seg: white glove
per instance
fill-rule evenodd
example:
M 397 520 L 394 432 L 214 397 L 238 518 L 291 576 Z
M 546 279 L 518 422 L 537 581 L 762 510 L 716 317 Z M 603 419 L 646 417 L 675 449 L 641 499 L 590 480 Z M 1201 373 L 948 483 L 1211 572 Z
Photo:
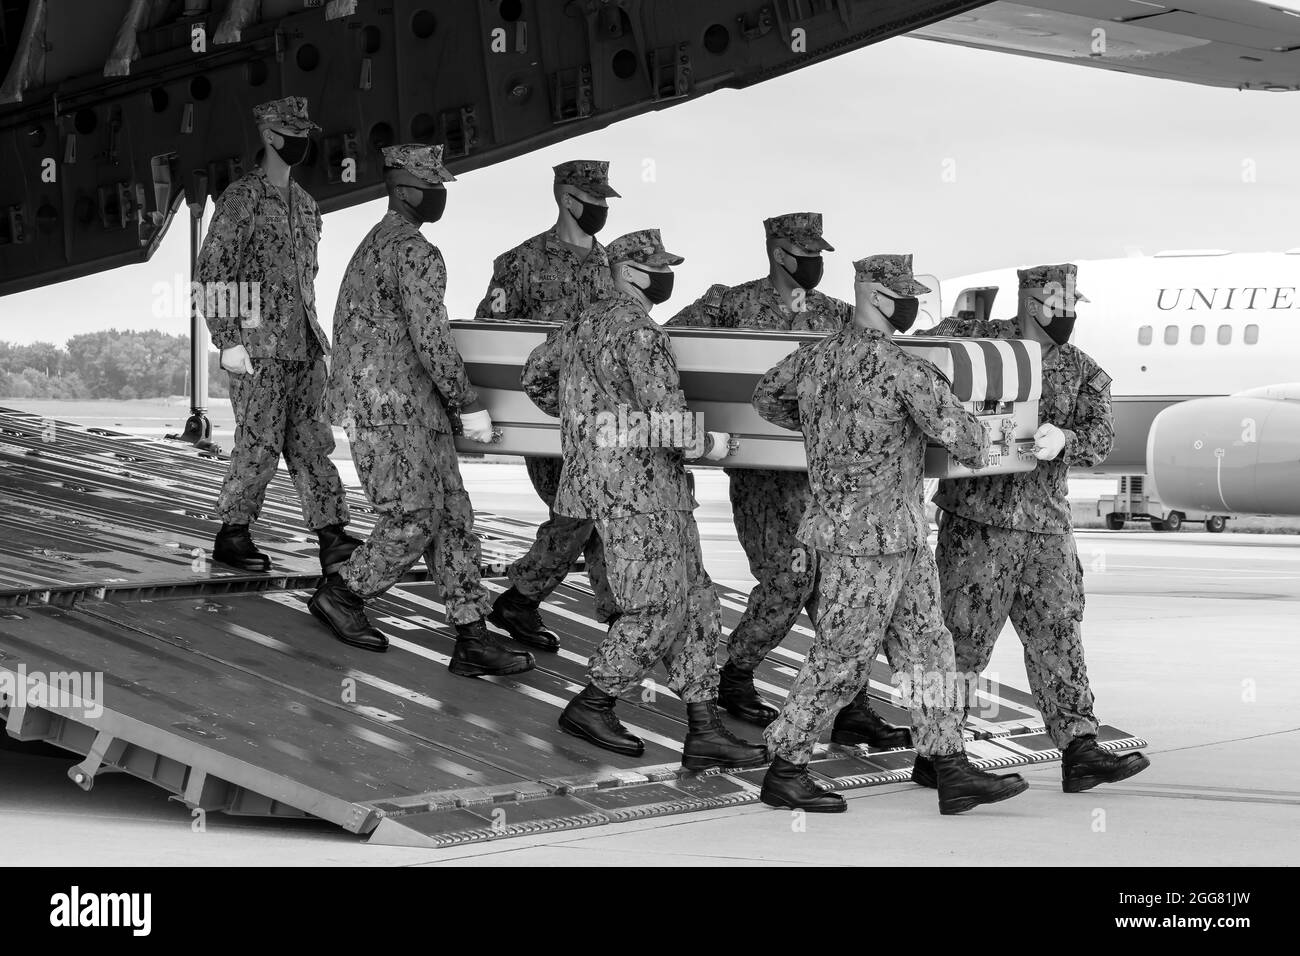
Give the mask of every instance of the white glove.
M 731 437 L 728 433 L 709 431 L 708 436 L 708 447 L 702 457 L 708 460 L 717 461 L 725 459 L 733 450 Z
M 462 413 L 461 418 L 462 427 L 464 436 L 473 441 L 484 444 L 491 443 L 494 438 L 493 423 L 489 411 L 485 409 L 480 411 L 468 413 Z
M 242 344 L 226 348 L 221 351 L 219 364 L 223 369 L 236 374 L 249 374 L 252 370 L 250 357 Z
M 1051 423 L 1045 423 L 1036 430 L 1034 437 L 1034 455 L 1039 460 L 1052 460 L 1058 457 L 1064 449 L 1066 439 L 1061 429 Z

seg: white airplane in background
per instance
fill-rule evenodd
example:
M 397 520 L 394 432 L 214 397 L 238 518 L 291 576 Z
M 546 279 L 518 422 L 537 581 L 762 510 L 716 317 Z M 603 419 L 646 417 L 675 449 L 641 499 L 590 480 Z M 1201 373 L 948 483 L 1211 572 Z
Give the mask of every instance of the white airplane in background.
M 1110 457 L 1086 473 L 1121 475 L 1121 497 L 1107 523 L 1120 528 L 1125 517 L 1149 518 L 1157 528 L 1175 531 L 1188 512 L 1204 512 L 1209 530 L 1223 530 L 1223 515 L 1237 513 L 1300 514 L 1300 255 L 1300 248 L 1283 253 L 1232 253 L 1220 250 L 1173 251 L 1121 259 L 1078 261 L 1078 288 L 1090 301 L 1081 305 L 1073 341 L 1111 374 L 1117 438 Z M 928 328 L 942 316 L 968 312 L 977 317 L 1005 318 L 1015 313 L 1018 285 L 1014 267 L 944 280 L 941 287 L 954 293 L 946 310 L 938 291 L 925 298 L 916 328 Z M 1150 510 L 1145 504 L 1157 497 L 1166 510 Z M 1159 492 L 1141 480 L 1149 475 Z

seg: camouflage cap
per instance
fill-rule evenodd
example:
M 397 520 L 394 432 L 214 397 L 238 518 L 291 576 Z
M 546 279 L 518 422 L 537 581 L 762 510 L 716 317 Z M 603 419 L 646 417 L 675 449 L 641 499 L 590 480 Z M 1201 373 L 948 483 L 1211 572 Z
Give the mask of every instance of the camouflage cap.
M 816 251 L 834 251 L 834 247 L 822 237 L 822 217 L 821 213 L 802 212 L 786 214 L 766 219 L 764 225 L 767 239 L 787 239 L 804 249 Z
M 1088 298 L 1078 291 L 1076 287 L 1077 266 L 1073 263 L 1037 265 L 1026 269 L 1018 270 L 1019 289 L 1033 289 L 1044 288 L 1054 284 L 1078 301 L 1089 302 Z
M 654 266 L 676 266 L 685 261 L 683 257 L 667 252 L 663 247 L 659 229 L 644 229 L 621 236 L 606 247 L 610 265 L 629 260 L 643 265 Z
M 616 198 L 621 196 L 608 183 L 609 161 L 576 160 L 563 163 L 554 167 L 555 185 L 568 185 L 576 187 L 591 195 L 608 198 Z
M 259 126 L 266 125 L 281 128 L 297 135 L 302 135 L 322 128 L 310 120 L 308 114 L 308 100 L 304 97 L 291 96 L 258 105 L 252 110 L 255 120 Z
M 901 295 L 915 295 L 927 293 L 933 290 L 914 279 L 912 254 L 876 254 L 854 262 L 856 277 L 878 283 Z
M 443 146 L 437 145 L 410 144 L 386 147 L 382 150 L 385 170 L 403 169 L 417 179 L 432 185 L 455 181 L 455 177 L 442 164 Z

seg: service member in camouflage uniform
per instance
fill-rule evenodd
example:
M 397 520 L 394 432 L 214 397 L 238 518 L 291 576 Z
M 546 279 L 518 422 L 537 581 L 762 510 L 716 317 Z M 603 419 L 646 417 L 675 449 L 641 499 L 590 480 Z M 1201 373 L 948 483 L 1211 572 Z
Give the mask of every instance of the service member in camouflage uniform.
M 609 581 L 619 613 L 591 660 L 588 685 L 570 701 L 559 721 L 561 729 L 626 756 L 641 756 L 645 745 L 619 722 L 613 711 L 617 698 L 636 688 L 659 661 L 665 663 L 669 685 L 686 704 L 689 725 L 682 764 L 689 769 L 756 765 L 764 762 L 765 748 L 736 739 L 723 725 L 715 702 L 718 676 L 716 649 L 721 636 L 719 603 L 703 564 L 690 477 L 683 464 L 685 449 L 720 461 L 730 450 L 729 435 L 705 432 L 687 406 L 667 334 L 649 316 L 650 309 L 671 295 L 673 272 L 683 259 L 665 251 L 657 229 L 625 235 L 610 245 L 614 293 L 570 320 L 528 358 L 523 377 L 525 391 L 546 413 L 560 416 L 564 466 L 555 503 L 556 513 L 593 521 L 605 545 Z
M 253 112 L 266 151 L 261 165 L 223 191 L 196 263 L 196 280 L 204 291 L 204 318 L 230 378 L 230 393 L 236 428 L 228 472 L 216 507 L 223 523 L 214 543 L 213 560 L 250 570 L 269 570 L 270 557 L 255 547 L 248 527 L 257 518 L 282 453 L 299 494 L 306 524 L 318 534 L 322 570 L 327 572 L 343 561 L 360 542 L 344 531 L 349 515 L 340 477 L 329 456 L 335 441 L 322 409 L 329 344 L 316 319 L 314 289 L 322 219 L 313 198 L 290 177 L 290 168 L 306 158 L 311 131 L 320 129 L 308 119 L 306 99 L 292 96 L 257 106 Z M 245 314 L 233 307 L 236 302 L 257 304 Z
M 432 574 L 442 586 L 447 618 L 458 634 L 449 670 L 463 676 L 514 674 L 533 667 L 532 655 L 506 650 L 488 633 L 483 619 L 491 607 L 487 592 L 479 581 L 480 547 L 473 529 L 473 510 L 461 479 L 449 410 L 459 415 L 466 436 L 484 442 L 492 440 L 492 420 L 468 380 L 444 311 L 446 271 L 441 252 L 420 233 L 420 224 L 440 220 L 446 203 L 446 183 L 454 180 L 441 161 L 442 147 L 410 145 L 383 149 L 390 209 L 360 244 L 345 271 L 335 312 L 334 349 L 327 403 L 330 420 L 347 430 L 360 481 L 378 517 L 372 534 L 337 572 L 329 574 L 309 603 L 309 609 L 344 642 L 371 650 L 384 651 L 388 639 L 367 620 L 363 602 L 388 590 L 423 554 Z
M 1035 435 L 1038 464 L 1034 471 L 941 481 L 934 500 L 942 512 L 937 550 L 946 622 L 954 638 L 958 668 L 973 677 L 984 670 L 1008 615 L 1022 641 L 1030 685 L 1050 736 L 1063 753 L 1063 789 L 1073 793 L 1129 777 L 1150 766 L 1148 758 L 1136 752 L 1119 758 L 1097 747 L 1092 695 L 1086 671 L 1080 629 L 1084 606 L 1083 577 L 1074 539 L 1067 492 L 1069 468 L 1095 466 L 1109 455 L 1114 435 L 1109 376 L 1087 354 L 1069 343 L 1079 301 L 1088 301 L 1075 290 L 1076 266 L 1071 263 L 1020 270 L 1018 313 L 1012 320 L 946 320 L 924 334 L 1027 339 L 1043 345 L 1041 424 Z
M 576 318 L 580 312 L 613 292 L 606 249 L 594 237 L 605 226 L 609 198 L 620 196 L 609 184 L 607 161 L 570 161 L 555 167 L 554 194 L 559 211 L 556 225 L 496 258 L 490 286 L 475 315 L 480 320 L 519 322 L 562 322 Z M 513 586 L 496 600 L 490 619 L 524 644 L 548 651 L 559 649 L 559 638 L 544 626 L 538 607 L 567 576 L 579 554 L 583 554 L 595 599 L 596 619 L 607 623 L 616 612 L 606 577 L 602 547 L 590 521 L 557 514 L 554 508 L 562 464 L 559 458 L 525 456 L 525 464 L 532 486 L 548 508 L 549 518 L 539 527 L 533 547 L 506 571 Z
M 801 546 L 795 535 L 810 501 L 807 474 L 801 471 L 727 469 L 736 532 L 757 583 L 750 593 L 745 612 L 729 640 L 728 659 L 721 672 L 718 701 L 731 715 L 761 727 L 770 724 L 778 712 L 762 700 L 754 685 L 754 669 L 788 634 L 804 608 L 815 619 L 816 556 Z M 735 287 L 714 284 L 702 297 L 669 320 L 668 325 L 780 331 L 840 331 L 852 317 L 853 306 L 816 290 L 823 274 L 823 252 L 835 249 L 823 236 L 823 215 L 802 211 L 764 220 L 770 274 Z M 907 730 L 889 725 L 873 710 L 865 689 L 838 715 L 832 732 L 835 744 L 866 744 L 883 749 L 912 746 Z
M 804 433 L 812 501 L 798 531 L 799 540 L 817 551 L 820 562 L 815 639 L 778 718 L 765 731 L 772 760 L 760 798 L 770 806 L 837 813 L 848 808 L 841 796 L 821 789 L 806 771 L 817 740 L 844 705 L 863 688 L 888 629 L 903 647 L 909 672 L 896 676 L 912 711 L 917 753 L 929 756 L 938 768 L 940 812 L 957 813 L 1024 792 L 1028 784 L 1018 776 L 999 777 L 976 770 L 966 760 L 961 733 L 963 719 L 951 640 L 940 615 L 937 571 L 927 540 L 928 525 L 922 504 L 926 435 L 943 444 L 960 460 L 976 466 L 984 462 L 989 440 L 980 422 L 962 407 L 932 364 L 908 354 L 892 342 L 894 307 L 883 300 L 916 280 L 899 269 L 903 256 L 875 256 L 858 263 L 858 305 L 850 325 L 818 342 L 803 345 L 764 376 L 754 391 L 754 407 L 767 421 Z

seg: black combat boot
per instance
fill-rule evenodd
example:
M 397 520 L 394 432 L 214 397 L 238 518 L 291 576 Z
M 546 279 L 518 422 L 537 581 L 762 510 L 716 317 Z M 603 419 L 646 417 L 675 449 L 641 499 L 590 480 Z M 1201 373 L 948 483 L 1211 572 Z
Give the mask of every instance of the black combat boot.
M 215 561 L 245 570 L 256 571 L 269 571 L 271 562 L 268 555 L 258 550 L 254 544 L 247 524 L 223 524 L 215 538 L 212 557 Z
M 797 809 L 812 813 L 835 813 L 847 811 L 847 804 L 843 797 L 823 788 L 814 781 L 807 770 L 807 765 L 795 765 L 778 756 L 773 760 L 763 781 L 760 798 L 763 803 L 771 807 Z
M 859 695 L 838 713 L 833 724 L 831 740 L 834 744 L 853 745 L 865 744 L 878 749 L 910 748 L 913 744 L 910 729 L 889 724 L 872 708 L 864 695 Z
M 381 652 L 387 650 L 388 642 L 386 636 L 369 622 L 365 612 L 363 599 L 350 589 L 338 573 L 331 573 L 326 577 L 308 603 L 308 607 L 313 616 L 327 625 L 337 638 L 346 644 L 368 650 Z
M 970 765 L 966 755 L 963 751 L 959 753 L 932 757 L 933 765 L 936 771 L 940 813 L 946 815 L 962 813 L 982 804 L 997 802 L 1011 798 L 1028 789 L 1028 783 L 1019 774 L 997 775 L 979 770 Z
M 575 736 L 581 737 L 602 748 L 630 757 L 640 757 L 644 752 L 645 746 L 642 740 L 628 732 L 615 715 L 614 709 L 617 699 L 613 696 L 601 691 L 593 684 L 589 684 L 569 702 L 558 721 L 560 729 Z
M 1063 792 L 1072 793 L 1083 792 L 1103 783 L 1113 783 L 1133 776 L 1149 767 L 1151 761 L 1139 751 L 1118 756 L 1099 748 L 1094 734 L 1075 738 L 1064 751 L 1062 763 Z
M 316 531 L 319 543 L 319 559 L 323 574 L 329 574 L 338 570 L 340 566 L 346 562 L 354 550 L 362 544 L 361 540 L 347 533 L 344 525 L 338 524 L 320 528 Z
M 911 782 L 932 789 L 938 789 L 938 778 L 933 760 L 929 757 L 918 754 L 915 758 L 911 776 Z
M 501 644 L 495 636 L 489 633 L 483 620 L 479 619 L 471 623 L 455 625 L 457 640 L 449 669 L 454 675 L 471 677 L 482 676 L 503 676 L 525 672 L 534 668 L 536 662 L 530 653 L 511 651 Z
M 729 713 L 736 718 L 760 727 L 765 727 L 774 721 L 778 715 L 778 711 L 765 703 L 754 687 L 752 671 L 743 670 L 729 660 L 721 670 L 718 691 L 718 703 Z
M 715 700 L 686 704 L 689 728 L 684 744 L 682 765 L 685 769 L 696 771 L 712 768 L 732 769 L 757 766 L 766 762 L 766 745 L 748 743 L 732 734 L 723 723 Z
M 540 602 L 530 599 L 513 587 L 498 596 L 488 617 L 489 621 L 509 633 L 513 639 L 528 646 L 550 652 L 558 651 L 560 644 L 558 636 L 545 627 L 539 611 Z

